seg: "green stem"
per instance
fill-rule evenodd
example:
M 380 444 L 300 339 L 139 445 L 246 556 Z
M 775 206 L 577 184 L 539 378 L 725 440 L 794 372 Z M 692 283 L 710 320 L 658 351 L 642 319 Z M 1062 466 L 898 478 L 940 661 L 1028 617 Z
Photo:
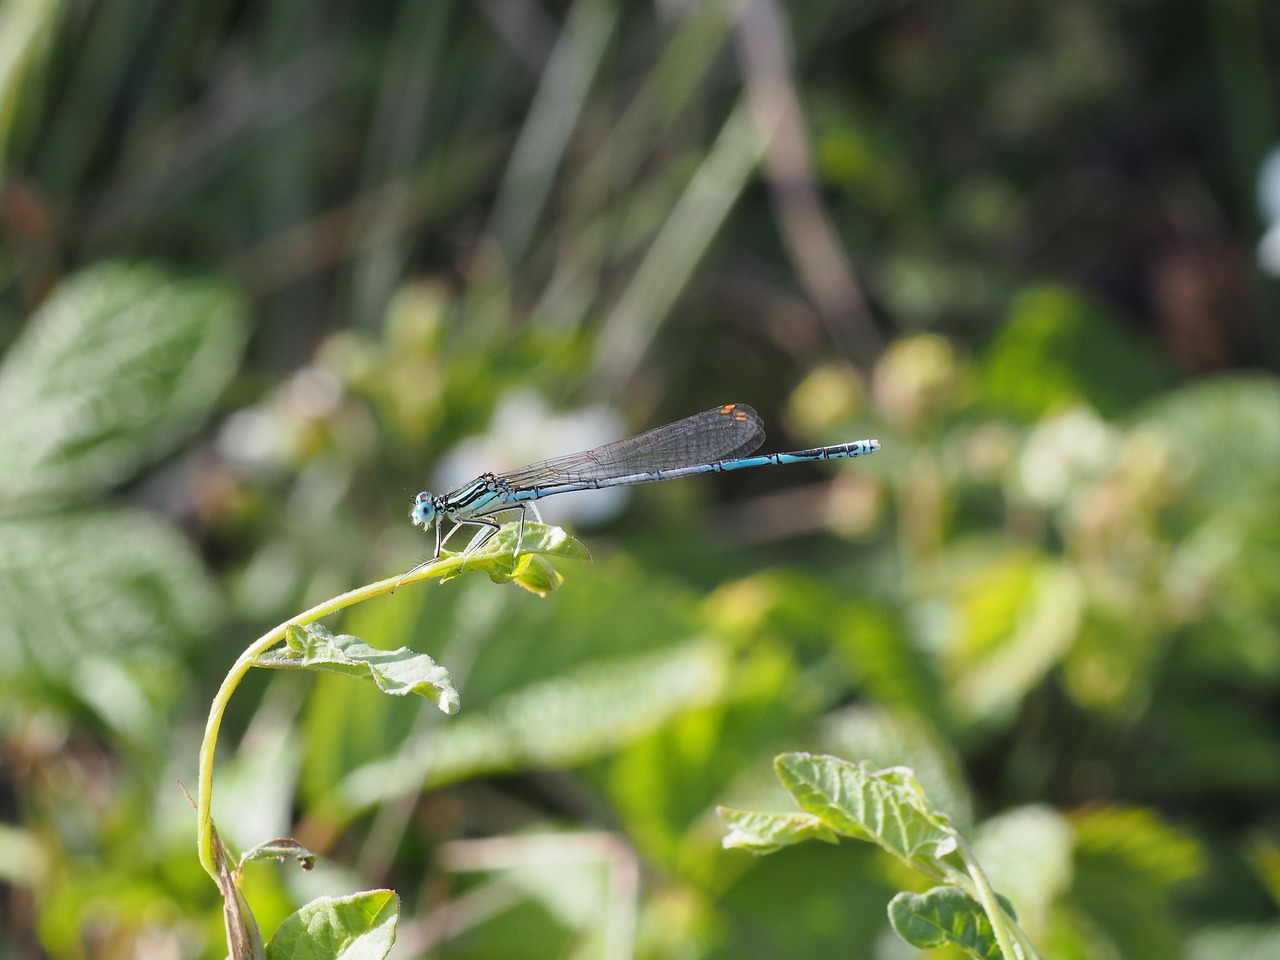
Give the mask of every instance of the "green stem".
M 461 556 L 450 556 L 421 567 L 410 574 L 386 579 L 369 584 L 323 602 L 277 626 L 257 640 L 241 654 L 222 683 L 213 701 L 199 755 L 197 800 L 198 850 L 201 864 L 212 878 L 217 879 L 214 851 L 215 842 L 211 812 L 213 764 L 217 737 L 225 710 L 231 696 L 258 657 L 283 640 L 290 625 L 309 624 L 347 607 L 379 595 L 393 592 L 398 586 L 442 576 L 463 563 Z
M 1010 919 L 997 898 L 967 841 L 957 833 L 957 840 L 965 862 L 967 871 L 975 886 L 978 899 L 990 919 L 994 935 L 1002 955 L 1008 960 L 1031 960 L 1022 954 L 1015 952 L 1013 935 L 1010 929 Z

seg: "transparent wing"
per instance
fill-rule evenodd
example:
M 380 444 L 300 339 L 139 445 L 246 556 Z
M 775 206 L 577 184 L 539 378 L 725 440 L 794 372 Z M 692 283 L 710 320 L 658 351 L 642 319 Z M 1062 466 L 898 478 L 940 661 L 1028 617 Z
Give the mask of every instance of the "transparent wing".
M 754 409 L 745 404 L 726 404 L 633 437 L 604 445 L 591 450 L 546 460 L 502 474 L 502 478 L 517 488 L 628 476 L 660 470 L 676 469 L 738 458 L 757 451 L 765 439 L 763 423 Z

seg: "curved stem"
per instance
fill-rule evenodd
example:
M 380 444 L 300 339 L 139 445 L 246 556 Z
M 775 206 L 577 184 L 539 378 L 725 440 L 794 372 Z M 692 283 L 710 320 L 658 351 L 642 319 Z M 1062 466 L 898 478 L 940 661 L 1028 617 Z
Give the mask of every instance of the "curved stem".
M 198 840 L 199 858 L 204 870 L 217 881 L 214 851 L 215 839 L 211 812 L 213 764 L 217 737 L 225 710 L 231 696 L 258 657 L 283 640 L 290 626 L 312 623 L 337 611 L 379 595 L 393 592 L 398 586 L 444 575 L 463 562 L 461 557 L 454 555 L 429 563 L 406 575 L 389 578 L 366 585 L 325 601 L 277 626 L 259 638 L 241 654 L 222 683 L 212 703 L 199 755 L 197 800 Z
M 984 872 L 979 865 L 973 851 L 966 840 L 957 833 L 956 836 L 968 873 L 976 888 L 977 898 L 986 912 L 991 923 L 994 936 L 1002 954 L 1008 960 L 1025 960 L 1026 954 L 1015 952 L 1013 936 L 1010 928 L 1011 920 L 996 896 Z

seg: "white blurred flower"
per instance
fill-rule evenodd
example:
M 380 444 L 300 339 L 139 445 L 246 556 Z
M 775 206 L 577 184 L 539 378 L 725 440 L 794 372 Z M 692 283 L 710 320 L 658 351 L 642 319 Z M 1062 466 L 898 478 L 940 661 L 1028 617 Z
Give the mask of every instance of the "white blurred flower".
M 1258 244 L 1257 254 L 1260 268 L 1271 277 L 1280 277 L 1280 223 L 1276 223 L 1266 230 Z
M 1042 507 L 1061 506 L 1081 484 L 1092 481 L 1111 471 L 1120 455 L 1122 441 L 1119 432 L 1087 408 L 1076 408 L 1045 420 L 1036 426 L 1024 444 L 1018 464 L 1018 482 L 1028 500 Z
M 301 455 L 302 436 L 311 425 L 330 416 L 339 408 L 343 395 L 343 386 L 330 371 L 312 366 L 298 371 L 257 405 L 237 412 L 228 417 L 218 434 L 216 446 L 224 460 L 243 473 L 267 472 L 294 461 Z
M 1258 188 L 1258 201 L 1260 213 L 1268 225 L 1259 243 L 1257 254 L 1260 268 L 1270 276 L 1280 277 L 1280 147 L 1275 147 L 1264 157 L 1259 171 Z
M 553 415 L 540 396 L 530 390 L 517 390 L 504 395 L 496 405 L 488 431 L 483 435 L 463 440 L 444 456 L 434 478 L 440 492 L 452 490 L 486 472 L 500 473 L 540 460 L 587 450 L 627 435 L 626 427 L 617 411 L 602 405 L 586 407 L 564 415 Z M 626 503 L 626 490 L 619 487 L 571 494 L 537 501 L 538 510 L 549 523 L 599 524 L 617 515 Z
M 1264 218 L 1272 224 L 1280 222 L 1280 146 L 1272 148 L 1263 159 L 1259 172 L 1258 195 L 1259 210 Z

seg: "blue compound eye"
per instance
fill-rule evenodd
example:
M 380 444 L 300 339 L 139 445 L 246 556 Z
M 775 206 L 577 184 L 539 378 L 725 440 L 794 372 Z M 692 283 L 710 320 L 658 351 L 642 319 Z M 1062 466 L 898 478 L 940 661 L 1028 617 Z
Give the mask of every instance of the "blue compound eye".
M 425 527 L 433 522 L 436 512 L 433 496 L 425 491 L 416 496 L 410 514 L 412 522 Z

